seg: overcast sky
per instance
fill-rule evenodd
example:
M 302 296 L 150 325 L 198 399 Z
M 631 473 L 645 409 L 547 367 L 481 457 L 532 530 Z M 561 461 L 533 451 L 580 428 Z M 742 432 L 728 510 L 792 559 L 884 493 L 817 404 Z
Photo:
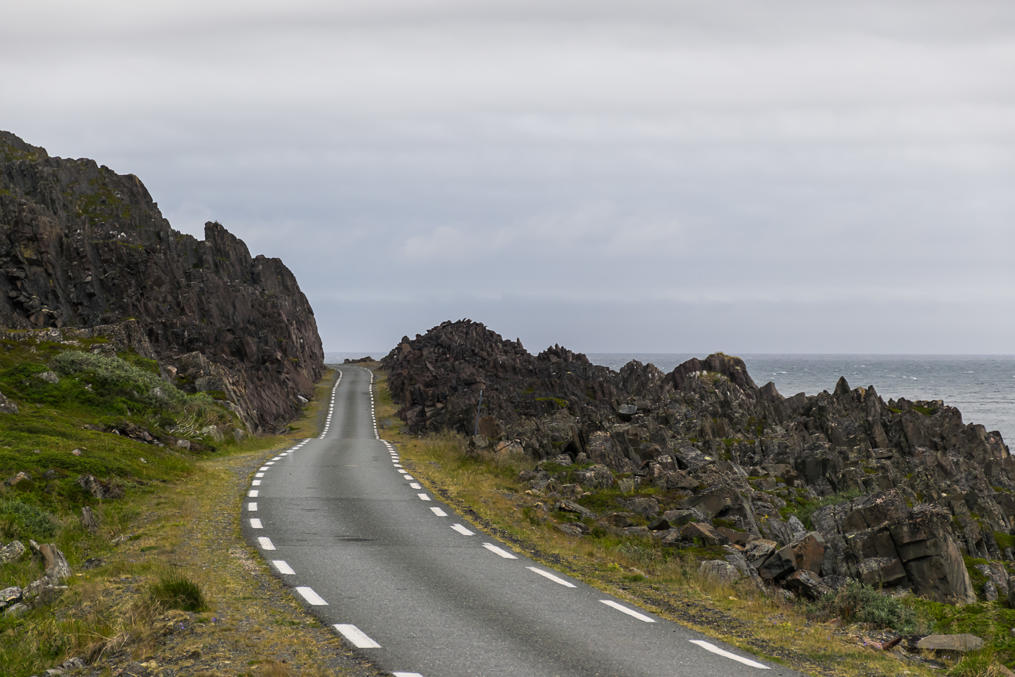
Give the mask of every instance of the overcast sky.
M 379 351 L 447 319 L 470 317 L 537 352 L 555 342 L 586 352 L 734 352 L 1015 353 L 1015 1 L 907 2 L 607 1 L 284 0 L 136 2 L 35 0 L 7 4 L 0 13 L 0 125 L 57 156 L 89 158 L 142 179 L 175 229 L 201 236 L 205 220 L 218 220 L 256 252 L 279 257 L 293 270 L 312 304 L 327 351 Z

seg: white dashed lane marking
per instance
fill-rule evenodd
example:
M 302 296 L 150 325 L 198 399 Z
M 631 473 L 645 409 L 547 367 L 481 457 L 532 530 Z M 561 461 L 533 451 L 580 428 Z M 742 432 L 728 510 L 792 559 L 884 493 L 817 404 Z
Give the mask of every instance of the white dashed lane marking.
M 258 510 L 258 506 L 257 502 L 248 502 L 247 507 L 248 511 L 252 512 L 256 512 Z
M 505 559 L 517 559 L 517 556 L 491 543 L 484 543 L 482 546 L 491 552 Z
M 548 571 L 532 566 L 528 566 L 527 569 L 551 581 L 568 588 L 575 588 L 576 586 L 568 581 L 563 579 Z
M 602 599 L 600 602 L 630 616 L 646 623 L 653 623 L 656 621 L 650 617 L 612 600 Z
M 381 646 L 353 624 L 336 624 L 332 627 L 338 632 L 348 641 L 356 647 L 361 649 L 378 648 Z
M 335 406 L 335 400 L 338 388 L 342 380 L 343 372 L 339 370 L 337 379 L 331 393 L 331 397 L 327 414 L 323 428 L 318 438 L 324 440 L 330 429 Z
M 275 547 L 271 540 L 267 537 L 258 537 L 258 542 L 260 546 L 263 550 L 270 551 L 274 551 Z
M 469 536 L 474 535 L 474 533 L 462 525 L 458 523 L 455 524 L 450 527 L 458 533 L 465 536 Z
M 431 507 L 430 509 L 436 516 L 441 517 L 447 517 L 447 513 L 440 508 L 438 507 Z
M 411 482 L 409 485 L 412 489 L 416 490 L 420 490 L 422 488 L 420 484 L 415 482 Z
M 431 501 L 431 498 L 425 493 L 418 493 L 417 496 L 423 501 Z
M 688 640 L 692 643 L 710 652 L 741 663 L 750 667 L 767 670 L 769 667 L 753 660 L 739 656 L 703 640 Z
M 261 529 L 263 528 L 261 520 L 257 518 L 250 518 L 250 524 L 253 529 Z
M 253 498 L 257 498 L 260 492 L 256 489 L 251 489 L 248 493 L 248 497 Z
M 293 575 L 296 573 L 287 562 L 283 560 L 273 560 L 272 564 L 280 574 L 287 575 Z
M 315 606 L 326 606 L 329 604 L 322 598 L 311 588 L 307 586 L 298 586 L 294 589 L 306 600 L 308 604 Z

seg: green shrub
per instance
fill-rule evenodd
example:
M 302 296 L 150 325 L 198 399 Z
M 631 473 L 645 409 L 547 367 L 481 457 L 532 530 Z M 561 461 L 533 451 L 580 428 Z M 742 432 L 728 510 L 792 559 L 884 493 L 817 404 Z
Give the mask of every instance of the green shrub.
M 836 592 L 827 595 L 816 603 L 817 613 L 824 617 L 837 617 L 848 623 L 860 622 L 892 630 L 900 634 L 912 634 L 918 630 L 917 616 L 914 610 L 904 604 L 898 599 L 857 581 L 851 581 Z
M 151 590 L 152 597 L 156 602 L 169 609 L 177 609 L 185 611 L 198 612 L 206 610 L 207 606 L 204 596 L 199 586 L 180 572 L 174 571 L 161 577 L 158 583 L 152 585 Z
M 17 499 L 0 499 L 0 535 L 8 539 L 40 539 L 51 538 L 56 532 L 56 525 L 49 514 L 36 506 L 23 502 Z
M 171 384 L 160 378 L 158 374 L 117 357 L 78 351 L 66 351 L 55 356 L 52 363 L 55 370 L 66 376 L 76 378 L 90 385 L 95 395 L 108 398 L 125 398 L 155 408 L 182 405 L 187 396 Z

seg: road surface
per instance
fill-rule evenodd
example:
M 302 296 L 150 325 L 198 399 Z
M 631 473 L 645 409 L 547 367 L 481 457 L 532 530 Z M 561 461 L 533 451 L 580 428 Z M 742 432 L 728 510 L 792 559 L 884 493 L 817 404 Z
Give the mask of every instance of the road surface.
M 344 366 L 333 391 L 326 423 L 320 437 L 303 441 L 266 462 L 257 472 L 243 504 L 243 525 L 248 538 L 311 611 L 383 670 L 402 677 L 513 676 L 566 676 L 797 675 L 788 669 L 764 662 L 610 596 L 530 560 L 479 531 L 423 489 L 401 464 L 395 447 L 378 438 L 373 410 L 372 375 L 366 368 Z

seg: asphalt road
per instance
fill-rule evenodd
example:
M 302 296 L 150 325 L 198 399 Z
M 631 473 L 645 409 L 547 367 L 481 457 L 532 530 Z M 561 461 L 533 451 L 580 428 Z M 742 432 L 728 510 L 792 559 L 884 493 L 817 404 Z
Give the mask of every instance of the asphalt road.
M 243 505 L 243 523 L 248 538 L 311 611 L 382 669 L 399 676 L 420 675 L 427 677 L 485 676 L 704 675 L 794 675 L 798 673 L 756 659 L 610 596 L 530 560 L 474 528 L 423 489 L 400 463 L 396 449 L 377 438 L 372 403 L 372 375 L 367 369 L 346 366 L 334 390 L 326 426 L 320 438 L 306 440 L 266 462 L 257 472 Z

